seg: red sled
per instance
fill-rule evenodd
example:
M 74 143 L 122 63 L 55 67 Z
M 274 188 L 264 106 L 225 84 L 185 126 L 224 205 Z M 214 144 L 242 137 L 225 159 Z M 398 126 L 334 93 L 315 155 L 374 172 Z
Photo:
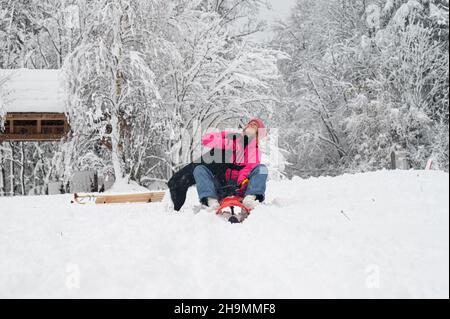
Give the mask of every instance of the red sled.
M 243 198 L 239 196 L 229 196 L 227 197 L 226 197 L 220 201 L 220 206 L 216 212 L 217 216 L 218 215 L 226 216 L 224 214 L 224 209 L 229 208 L 231 208 L 231 216 L 226 219 L 232 223 L 239 223 L 243 221 L 250 214 L 251 210 L 251 209 L 245 206 L 242 202 Z M 237 213 L 236 215 L 233 208 L 237 207 L 241 208 L 244 213 L 244 216 L 241 215 L 243 214 L 239 214 L 240 218 L 239 219 Z

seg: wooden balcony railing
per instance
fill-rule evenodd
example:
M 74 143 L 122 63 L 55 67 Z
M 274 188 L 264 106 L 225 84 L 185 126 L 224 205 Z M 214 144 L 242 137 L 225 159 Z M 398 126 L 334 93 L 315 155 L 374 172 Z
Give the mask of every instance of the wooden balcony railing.
M 0 142 L 5 141 L 56 141 L 62 139 L 69 131 L 69 126 L 65 114 L 57 113 L 7 113 L 5 121 L 5 129 L 0 132 Z

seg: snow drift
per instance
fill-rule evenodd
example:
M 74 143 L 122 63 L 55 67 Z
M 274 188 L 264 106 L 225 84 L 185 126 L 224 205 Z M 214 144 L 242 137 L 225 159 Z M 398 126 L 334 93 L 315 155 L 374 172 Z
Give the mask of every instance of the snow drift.
M 197 203 L 195 189 L 191 189 L 187 204 L 181 213 L 171 212 L 169 203 L 133 204 L 103 206 L 70 204 L 70 195 L 0 199 L 0 298 L 50 297 L 73 298 L 103 297 L 146 298 L 376 298 L 449 298 L 449 192 L 448 174 L 436 171 L 380 171 L 362 174 L 304 179 L 269 183 L 266 203 L 258 208 L 243 224 L 231 225 L 203 210 L 196 214 L 194 207 Z

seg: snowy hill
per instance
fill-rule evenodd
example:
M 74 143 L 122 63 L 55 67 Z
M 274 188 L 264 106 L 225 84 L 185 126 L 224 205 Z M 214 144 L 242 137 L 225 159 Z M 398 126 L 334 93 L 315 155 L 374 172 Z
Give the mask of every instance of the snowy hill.
M 172 213 L 167 203 L 102 206 L 78 206 L 70 203 L 70 195 L 0 199 L 0 298 L 25 297 L 60 297 L 64 298 L 87 297 L 212 298 L 218 297 L 255 298 L 354 297 L 359 298 L 428 297 L 449 298 L 449 187 L 448 174 L 435 171 L 382 171 L 370 173 L 329 178 L 294 179 L 290 181 L 269 182 L 267 204 L 260 206 L 242 225 L 230 225 L 202 210 L 195 215 L 193 207 L 197 202 L 194 188 L 182 213 Z

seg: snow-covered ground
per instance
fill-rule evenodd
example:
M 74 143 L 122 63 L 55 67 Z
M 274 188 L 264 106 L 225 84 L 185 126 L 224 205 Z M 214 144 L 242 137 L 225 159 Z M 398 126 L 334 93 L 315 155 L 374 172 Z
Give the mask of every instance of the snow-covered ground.
M 171 212 L 167 202 L 150 204 L 131 204 L 104 206 L 70 204 L 69 195 L 0 199 L 0 297 L 76 298 L 80 297 L 171 298 L 278 298 L 331 297 L 382 298 L 449 297 L 449 174 L 435 171 L 381 171 L 370 173 L 327 178 L 295 179 L 291 181 L 269 182 L 267 203 L 259 207 L 243 224 L 231 225 L 203 210 L 196 214 L 192 211 L 197 202 L 195 189 L 191 189 L 186 207 L 182 213 Z

